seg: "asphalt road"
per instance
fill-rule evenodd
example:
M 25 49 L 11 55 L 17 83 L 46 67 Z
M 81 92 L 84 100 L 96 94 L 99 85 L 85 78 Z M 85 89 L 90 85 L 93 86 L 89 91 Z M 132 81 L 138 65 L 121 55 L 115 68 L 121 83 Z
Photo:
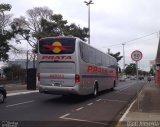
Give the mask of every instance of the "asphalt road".
M 34 126 L 38 127 L 45 126 L 51 127 L 52 126 L 63 126 L 68 127 L 68 124 L 70 127 L 75 126 L 83 126 L 87 124 L 87 127 L 92 126 L 92 127 L 103 126 L 108 126 L 111 122 L 116 120 L 121 115 L 124 108 L 133 100 L 136 95 L 137 91 L 137 86 L 135 81 L 129 81 L 124 82 L 120 82 L 118 86 L 117 86 L 113 92 L 108 90 L 100 93 L 99 97 L 94 98 L 90 96 L 83 96 L 79 97 L 67 96 L 64 97 L 59 95 L 49 95 L 38 93 L 33 93 L 22 95 L 9 96 L 4 104 L 0 104 L 0 122 L 1 120 L 0 126 L 11 124 L 16 125 L 19 127 L 23 126 L 27 127 Z M 139 89 L 143 88 L 144 82 L 140 81 L 138 88 Z

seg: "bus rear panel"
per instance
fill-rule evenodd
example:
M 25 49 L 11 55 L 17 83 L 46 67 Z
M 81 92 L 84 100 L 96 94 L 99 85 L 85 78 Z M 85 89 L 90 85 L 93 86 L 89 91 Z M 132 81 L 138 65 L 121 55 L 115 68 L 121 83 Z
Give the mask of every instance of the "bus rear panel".
M 78 94 L 78 86 L 79 82 L 77 80 L 76 82 L 77 74 L 75 73 L 79 72 L 76 70 L 77 63 L 76 58 L 75 46 L 76 48 L 76 39 L 74 38 L 44 38 L 46 39 L 41 39 L 39 42 L 39 46 L 38 65 L 39 85 L 39 90 L 40 92 L 58 94 L 64 94 L 73 93 Z

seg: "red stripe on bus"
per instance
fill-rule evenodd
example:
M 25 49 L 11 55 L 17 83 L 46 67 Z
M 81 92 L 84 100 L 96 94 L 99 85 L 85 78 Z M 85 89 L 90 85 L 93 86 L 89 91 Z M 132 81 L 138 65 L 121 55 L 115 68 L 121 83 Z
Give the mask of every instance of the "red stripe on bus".
M 116 76 L 116 71 L 112 69 L 111 71 L 111 69 L 107 69 L 95 66 L 91 65 L 88 65 L 87 70 L 87 72 L 92 73 L 100 73 L 107 74 L 112 76 Z

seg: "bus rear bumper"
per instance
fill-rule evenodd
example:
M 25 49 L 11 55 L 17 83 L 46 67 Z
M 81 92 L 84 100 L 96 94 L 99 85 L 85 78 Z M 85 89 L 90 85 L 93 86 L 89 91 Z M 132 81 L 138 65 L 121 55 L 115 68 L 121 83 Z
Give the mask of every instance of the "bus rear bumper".
M 76 85 L 73 87 L 63 87 L 49 86 L 39 85 L 39 91 L 40 93 L 53 94 L 61 95 L 70 94 L 75 94 L 79 95 L 79 87 L 80 86 Z

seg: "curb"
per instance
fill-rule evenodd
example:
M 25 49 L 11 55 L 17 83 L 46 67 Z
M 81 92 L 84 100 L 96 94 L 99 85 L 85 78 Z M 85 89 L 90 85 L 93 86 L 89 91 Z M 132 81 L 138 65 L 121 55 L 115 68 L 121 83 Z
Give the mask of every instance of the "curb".
M 40 91 L 38 90 L 33 90 L 35 91 L 30 91 L 18 92 L 10 93 L 6 95 L 9 96 L 21 95 L 33 93 L 38 93 Z

